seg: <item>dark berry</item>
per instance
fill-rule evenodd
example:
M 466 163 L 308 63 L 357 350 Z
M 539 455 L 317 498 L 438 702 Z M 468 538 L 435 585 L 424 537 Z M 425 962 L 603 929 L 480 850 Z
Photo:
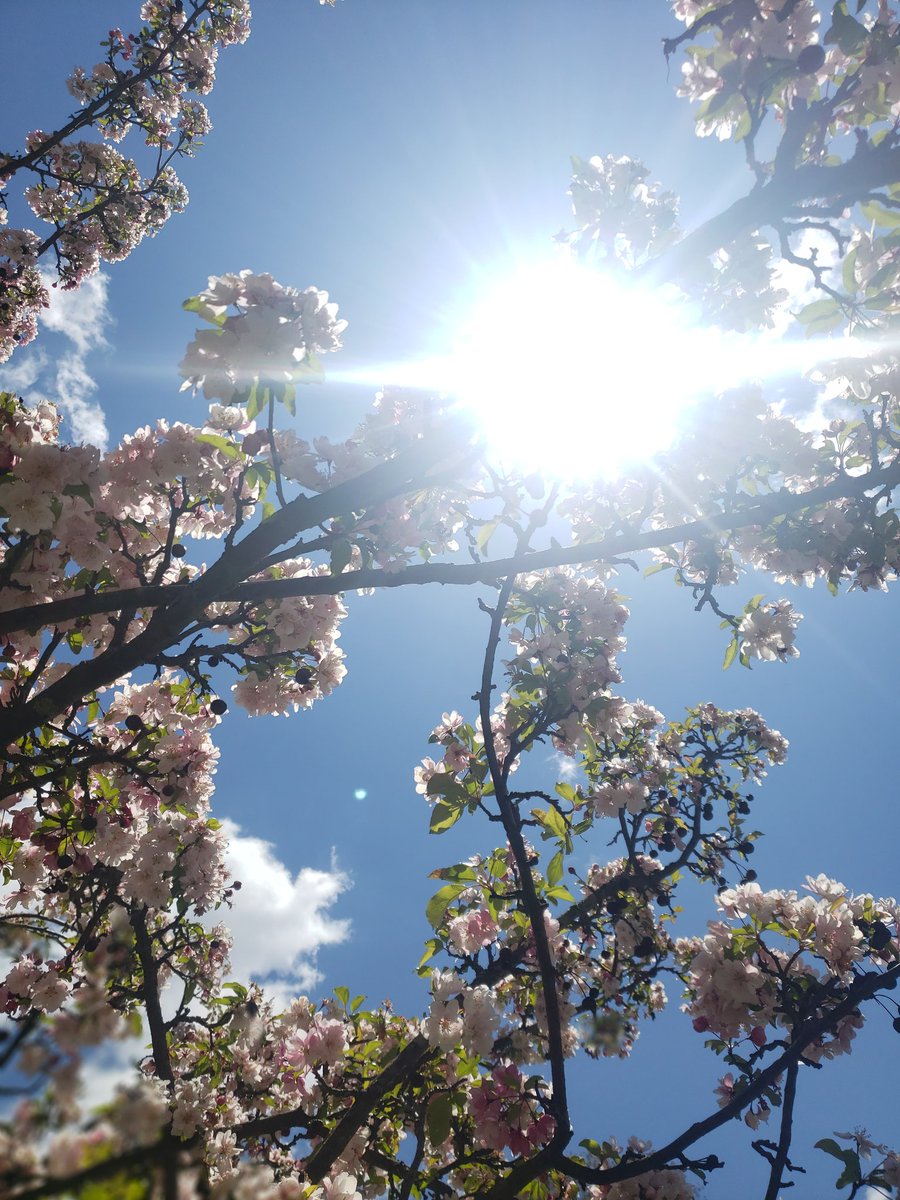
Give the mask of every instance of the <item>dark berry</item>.
M 824 63 L 826 55 L 824 48 L 819 43 L 803 47 L 796 60 L 797 69 L 803 74 L 813 74 L 820 70 Z
M 65 869 L 73 865 L 74 860 L 69 854 L 62 854 L 58 856 L 57 864 L 60 869 Z
M 222 699 L 217 697 L 210 702 L 210 711 L 214 714 L 220 716 L 226 713 L 228 708 L 227 703 Z
M 140 732 L 144 727 L 142 719 L 137 714 L 130 714 L 125 720 L 124 724 L 127 729 L 133 732 Z
M 295 682 L 302 686 L 307 684 L 313 679 L 313 671 L 308 667 L 303 667 L 298 669 L 294 676 Z
M 172 546 L 171 553 L 174 558 L 183 558 L 187 552 L 185 547 L 179 543 Z

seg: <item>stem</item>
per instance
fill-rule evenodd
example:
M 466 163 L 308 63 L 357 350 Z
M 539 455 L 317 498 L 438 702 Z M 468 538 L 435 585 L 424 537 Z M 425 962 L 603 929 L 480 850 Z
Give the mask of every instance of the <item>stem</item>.
M 160 1003 L 157 965 L 153 954 L 152 941 L 146 923 L 147 908 L 132 911 L 131 923 L 135 936 L 136 947 L 144 978 L 142 991 L 151 1037 L 151 1043 L 157 1077 L 171 1084 L 174 1079 L 168 1047 L 165 1025 Z
M 494 665 L 502 628 L 502 619 L 516 580 L 513 574 L 503 582 L 491 618 L 491 626 L 484 658 L 479 702 L 480 716 L 486 756 L 504 829 L 515 860 L 523 906 L 529 919 L 534 940 L 545 1004 L 548 1036 L 548 1053 L 553 1091 L 550 1109 L 555 1119 L 555 1130 L 549 1146 L 563 1148 L 571 1138 L 571 1127 L 568 1113 L 566 1080 L 557 987 L 557 976 L 550 949 L 544 919 L 544 907 L 537 894 L 531 872 L 531 864 L 522 834 L 517 806 L 510 800 L 507 786 L 508 764 L 500 764 L 491 727 L 491 698 Z
M 764 1200 L 778 1200 L 778 1194 L 781 1187 L 783 1174 L 788 1162 L 788 1154 L 791 1146 L 793 1112 L 796 1096 L 797 1075 L 799 1067 L 797 1062 L 792 1062 L 788 1068 L 783 1098 L 782 1115 L 777 1153 L 772 1163 L 769 1181 Z

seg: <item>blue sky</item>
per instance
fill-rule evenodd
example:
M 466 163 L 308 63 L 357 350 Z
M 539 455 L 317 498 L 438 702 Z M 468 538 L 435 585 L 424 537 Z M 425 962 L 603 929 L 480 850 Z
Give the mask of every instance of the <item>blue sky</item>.
M 97 388 L 84 401 L 100 405 L 112 440 L 158 415 L 200 422 L 203 400 L 178 391 L 177 365 L 193 327 L 179 305 L 214 273 L 251 267 L 297 287 L 326 287 L 350 323 L 335 369 L 367 369 L 441 350 L 447 329 L 511 263 L 546 250 L 550 237 L 568 223 L 569 155 L 633 153 L 682 198 L 682 223 L 695 225 L 749 185 L 734 147 L 694 139 L 690 109 L 672 95 L 679 67 L 664 62 L 660 39 L 673 28 L 665 4 L 600 0 L 345 0 L 331 11 L 308 0 L 257 0 L 252 37 L 223 55 L 209 105 L 215 127 L 198 159 L 181 164 L 191 207 L 94 288 L 43 341 L 45 361 L 21 369 L 51 392 L 55 361 L 74 352 Z M 306 908 L 293 922 L 318 946 L 319 991 L 344 983 L 410 1012 L 423 1009 L 425 993 L 412 973 L 426 935 L 427 871 L 488 846 L 491 831 L 464 821 L 442 839 L 428 839 L 426 806 L 413 790 L 412 773 L 443 710 L 465 707 L 475 687 L 485 622 L 471 593 L 446 589 L 352 598 L 343 638 L 350 676 L 331 698 L 298 718 L 251 721 L 230 713 L 223 725 L 216 811 L 276 848 L 263 865 L 289 902 Z M 724 646 L 716 619 L 692 612 L 690 598 L 665 576 L 621 580 L 633 612 L 623 669 L 626 695 L 640 696 L 674 717 L 699 700 L 757 708 L 793 742 L 789 763 L 770 775 L 756 809 L 765 837 L 754 862 L 763 886 L 801 887 L 805 875 L 825 871 L 854 889 L 889 895 L 897 890 L 896 600 L 880 594 L 791 594 L 804 614 L 797 662 L 720 671 Z M 673 988 L 669 1013 L 643 1035 L 631 1062 L 575 1066 L 582 1136 L 637 1135 L 661 1141 L 708 1110 L 718 1065 L 680 1014 Z M 28 129 L 55 127 L 70 107 L 63 81 L 74 65 L 97 61 L 97 43 L 111 24 L 128 29 L 136 2 L 33 0 L 4 7 L 4 41 L 22 51 L 4 59 L 6 105 L 0 115 L 0 145 L 15 147 Z M 899 1047 L 889 1017 L 873 1011 L 853 1056 L 802 1077 L 796 1147 L 810 1173 L 790 1195 L 814 1197 L 831 1180 L 810 1143 L 860 1122 L 886 1141 L 898 1134 L 890 1080 Z M 347 433 L 375 390 L 327 384 L 309 393 L 297 421 L 302 435 Z M 710 1198 L 753 1196 L 759 1167 L 744 1126 L 734 1125 L 725 1140 L 737 1146 L 734 1170 L 708 1186 Z M 778 599 L 779 585 L 744 580 L 732 608 L 759 591 Z M 299 948 L 270 914 L 274 950 L 290 957 Z M 107 308 L 106 345 L 90 340 Z M 245 861 L 261 862 L 259 845 L 244 842 Z

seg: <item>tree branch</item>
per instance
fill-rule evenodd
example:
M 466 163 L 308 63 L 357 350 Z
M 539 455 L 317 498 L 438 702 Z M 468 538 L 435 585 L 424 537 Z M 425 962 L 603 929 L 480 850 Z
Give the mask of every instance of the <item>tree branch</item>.
M 211 568 L 178 591 L 169 607 L 159 608 L 144 630 L 124 645 L 109 648 L 94 659 L 73 665 L 63 677 L 25 704 L 7 710 L 0 724 L 0 744 L 7 745 L 33 729 L 81 702 L 82 698 L 145 664 L 179 640 L 183 631 L 208 605 L 230 593 L 243 579 L 257 571 L 259 562 L 303 530 L 379 505 L 409 490 L 428 486 L 430 471 L 446 468 L 448 461 L 466 461 L 477 453 L 469 437 L 451 429 L 422 440 L 358 477 L 312 497 L 298 497 L 249 532 L 242 541 L 229 548 Z
M 844 475 L 830 483 L 798 493 L 784 488 L 752 503 L 736 507 L 727 512 L 715 512 L 677 526 L 619 534 L 602 539 L 476 563 L 432 563 L 391 571 L 374 568 L 346 571 L 337 575 L 233 583 L 211 598 L 218 602 L 249 603 L 300 596 L 329 595 L 358 590 L 432 584 L 459 586 L 493 582 L 511 574 L 596 561 L 608 561 L 625 555 L 771 522 L 775 518 L 837 499 L 856 498 L 870 491 L 900 486 L 900 460 L 859 476 Z M 180 583 L 108 590 L 0 612 L 0 636 L 23 630 L 32 631 L 92 615 L 116 612 L 124 608 L 170 608 L 183 601 L 196 585 Z
M 357 1098 L 329 1135 L 312 1154 L 306 1164 L 306 1176 L 314 1183 L 320 1182 L 360 1128 L 365 1124 L 377 1103 L 389 1092 L 417 1069 L 433 1052 L 424 1035 L 420 1034 L 411 1040 L 397 1056 Z
M 814 200 L 832 200 L 846 209 L 873 190 L 897 182 L 900 177 L 900 150 L 886 142 L 880 146 L 860 145 L 851 158 L 836 166 L 803 165 L 775 175 L 767 185 L 755 189 L 722 212 L 689 233 L 657 259 L 647 264 L 639 273 L 654 282 L 671 279 L 682 271 L 743 235 L 774 224 L 787 217 L 808 215 L 811 210 L 800 207 Z

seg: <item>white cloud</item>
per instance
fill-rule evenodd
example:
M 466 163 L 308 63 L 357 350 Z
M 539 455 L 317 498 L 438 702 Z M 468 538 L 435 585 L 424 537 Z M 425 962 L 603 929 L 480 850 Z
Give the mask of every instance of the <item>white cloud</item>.
M 339 870 L 333 860 L 330 871 L 302 868 L 295 877 L 278 858 L 271 843 L 243 833 L 235 823 L 227 819 L 222 823 L 229 842 L 227 861 L 232 877 L 241 881 L 241 890 L 235 894 L 232 908 L 211 915 L 228 926 L 235 940 L 231 956 L 234 977 L 244 982 L 251 980 L 265 985 L 266 992 L 278 1005 L 311 988 L 323 978 L 314 961 L 320 946 L 341 943 L 349 937 L 349 921 L 329 916 L 328 911 L 350 884 L 347 875 Z
M 50 306 L 40 313 L 40 322 L 47 329 L 65 335 L 74 345 L 77 352 L 82 358 L 92 349 L 106 345 L 105 328 L 109 320 L 107 297 L 109 277 L 100 271 L 86 280 L 78 289 L 68 290 L 52 287 L 52 278 L 44 278 L 50 297 Z
M 4 365 L 0 371 L 0 381 L 4 390 L 23 395 L 37 383 L 39 377 L 47 369 L 47 356 L 43 349 L 38 347 L 31 347 L 26 350 L 20 350 L 12 364 Z
M 0 386 L 16 392 L 31 404 L 48 399 L 57 405 L 68 423 L 70 437 L 77 442 L 88 442 L 105 450 L 108 442 L 108 433 L 102 408 L 90 399 L 97 385 L 87 368 L 87 358 L 91 351 L 107 345 L 105 331 L 110 321 L 107 293 L 109 276 L 99 272 L 85 281 L 79 289 L 70 291 L 52 287 L 52 278 L 44 277 L 50 297 L 49 307 L 41 312 L 39 318 L 42 329 L 62 337 L 72 347 L 55 356 L 48 354 L 45 343 L 19 352 L 13 364 L 0 370 Z

